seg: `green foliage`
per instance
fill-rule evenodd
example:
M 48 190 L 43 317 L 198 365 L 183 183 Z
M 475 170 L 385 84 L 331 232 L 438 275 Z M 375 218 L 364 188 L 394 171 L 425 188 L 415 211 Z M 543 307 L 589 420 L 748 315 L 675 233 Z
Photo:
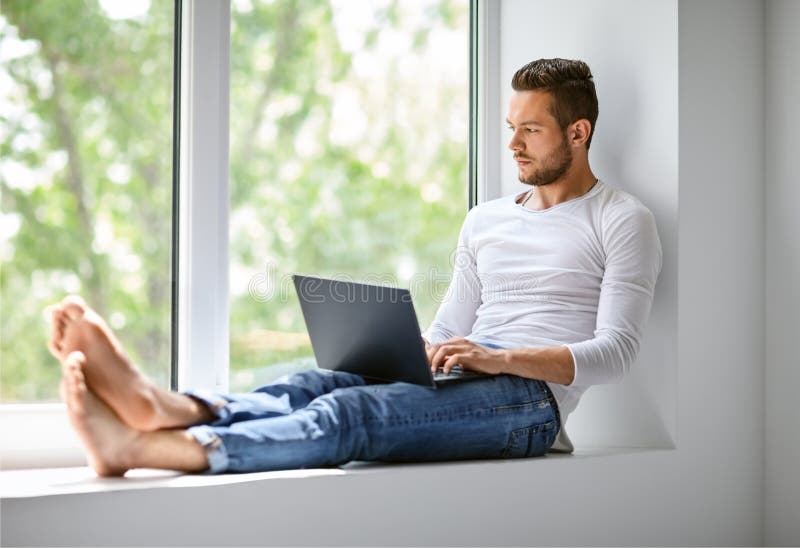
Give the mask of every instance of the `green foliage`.
M 382 7 L 363 1 L 277 0 L 273 2 L 233 1 L 231 37 L 231 232 L 231 364 L 235 389 L 248 389 L 244 381 L 262 382 L 271 363 L 274 374 L 309 366 L 310 347 L 296 337 L 306 331 L 288 275 L 295 272 L 392 282 L 412 289 L 422 325 L 431 321 L 451 269 L 450 258 L 466 208 L 467 102 L 467 1 L 441 0 L 425 7 L 414 2 L 390 2 Z M 165 385 L 169 362 L 172 103 L 172 1 L 154 0 L 144 17 L 114 20 L 95 1 L 3 0 L 0 21 L 0 50 L 12 42 L 19 51 L 0 68 L 0 77 L 12 82 L 6 109 L 0 110 L 0 181 L 3 231 L 11 234 L 2 246 L 0 345 L 0 394 L 5 402 L 56 399 L 59 368 L 45 348 L 47 329 L 40 311 L 69 292 L 79 292 L 115 326 L 134 360 Z M 278 293 L 265 300 L 248 289 L 267 272 Z M 354 9 L 372 14 L 358 29 L 345 24 Z
M 18 219 L 20 229 L 4 244 L 0 294 L 2 298 L 1 391 L 3 401 L 39 401 L 56 399 L 60 369 L 46 349 L 47 327 L 42 315 L 43 308 L 70 292 L 82 293 L 94 308 L 122 329 L 122 339 L 134 359 L 156 380 L 166 385 L 169 360 L 171 217 L 172 76 L 173 2 L 155 1 L 143 19 L 110 20 L 97 3 L 78 0 L 3 1 L 0 42 L 3 49 L 15 55 L 1 69 L 12 82 L 10 96 L 2 100 L 10 106 L 2 112 L 1 177 L 3 220 Z

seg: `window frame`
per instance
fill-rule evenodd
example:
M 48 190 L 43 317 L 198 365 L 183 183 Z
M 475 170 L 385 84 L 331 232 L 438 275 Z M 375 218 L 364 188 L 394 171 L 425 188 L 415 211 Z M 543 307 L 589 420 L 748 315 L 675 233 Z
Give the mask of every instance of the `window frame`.
M 182 2 L 181 43 L 180 112 L 179 211 L 177 243 L 177 302 L 173 301 L 177 323 L 177 351 L 173 358 L 173 369 L 178 371 L 171 384 L 174 389 L 201 388 L 222 391 L 228 390 L 229 350 L 228 259 L 229 171 L 230 0 L 221 0 L 214 2 Z
M 173 178 L 171 286 L 172 304 L 170 387 L 173 391 L 191 387 L 227 392 L 229 385 L 229 308 L 228 283 L 230 30 L 231 0 L 211 2 L 175 0 L 175 20 L 173 95 Z M 489 84 L 499 76 L 499 3 L 486 0 L 469 0 L 469 123 L 468 180 L 469 208 L 499 194 L 499 152 L 500 127 L 498 87 Z M 32 404 L 0 404 L 0 434 L 5 442 L 0 451 L 0 463 L 4 469 L 86 465 L 86 461 L 76 436 L 63 436 L 68 420 L 65 404 Z M 49 439 L 54 441 L 45 447 L 33 440 Z

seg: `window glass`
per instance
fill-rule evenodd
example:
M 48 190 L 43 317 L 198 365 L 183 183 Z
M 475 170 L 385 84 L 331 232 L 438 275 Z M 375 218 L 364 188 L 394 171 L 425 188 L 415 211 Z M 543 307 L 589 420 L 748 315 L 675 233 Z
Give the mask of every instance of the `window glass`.
M 168 387 L 170 366 L 173 35 L 174 9 L 172 0 L 4 0 L 0 6 L 0 186 L 2 205 L 0 216 L 1 297 L 0 392 L 3 402 L 36 402 L 57 400 L 60 368 L 45 346 L 50 330 L 43 317 L 43 308 L 70 293 L 79 293 L 116 329 L 133 360 L 158 384 Z
M 232 1 L 231 94 L 230 332 L 231 336 L 231 390 L 247 390 L 288 372 L 314 366 L 313 355 L 290 276 L 294 272 L 410 288 L 422 327 L 427 326 L 448 286 L 457 235 L 467 209 L 469 0 L 413 0 L 391 1 L 341 0 L 236 0 Z

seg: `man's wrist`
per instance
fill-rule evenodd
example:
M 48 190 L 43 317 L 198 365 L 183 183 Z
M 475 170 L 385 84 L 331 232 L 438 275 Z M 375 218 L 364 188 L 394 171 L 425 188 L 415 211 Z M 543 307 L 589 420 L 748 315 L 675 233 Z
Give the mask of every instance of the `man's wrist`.
M 515 358 L 515 351 L 511 349 L 500 349 L 501 357 L 501 369 L 500 374 L 520 375 L 515 370 L 519 362 Z
M 562 347 L 538 347 L 520 348 L 507 350 L 503 357 L 503 369 L 505 373 L 533 379 L 569 385 L 574 381 L 575 369 L 571 354 L 568 348 Z

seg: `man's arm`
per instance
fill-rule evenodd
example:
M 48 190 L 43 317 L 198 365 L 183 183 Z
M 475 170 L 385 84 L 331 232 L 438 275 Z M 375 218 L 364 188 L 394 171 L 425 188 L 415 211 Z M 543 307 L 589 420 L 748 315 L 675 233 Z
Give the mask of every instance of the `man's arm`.
M 463 338 L 456 338 L 428 347 L 427 351 L 432 370 L 442 367 L 445 373 L 449 373 L 453 366 L 459 364 L 467 369 L 492 374 L 508 374 L 567 385 L 572 383 L 575 373 L 573 356 L 566 346 L 520 348 L 514 349 L 496 349 L 488 348 Z
M 587 386 L 620 382 L 628 372 L 637 354 L 654 297 L 656 281 L 662 265 L 662 251 L 654 217 L 648 209 L 640 204 L 635 207 L 620 208 L 609 212 L 603 226 L 602 240 L 606 256 L 597 313 L 594 337 L 587 340 L 566 344 L 575 362 L 575 377 L 573 384 Z
M 553 347 L 538 347 L 513 349 L 503 351 L 506 353 L 505 360 L 506 364 L 504 373 L 532 379 L 536 379 L 565 385 L 569 385 L 573 382 L 575 375 L 574 361 L 571 353 L 566 346 L 555 346 Z
M 435 343 L 457 337 L 465 336 L 469 334 L 476 319 L 476 312 L 481 302 L 481 287 L 477 271 L 476 261 L 470 245 L 470 235 L 476 209 L 474 207 L 467 215 L 459 234 L 458 246 L 455 253 L 454 268 L 451 281 L 443 300 L 438 307 L 434 320 L 422 334 L 424 340 L 429 344 Z

